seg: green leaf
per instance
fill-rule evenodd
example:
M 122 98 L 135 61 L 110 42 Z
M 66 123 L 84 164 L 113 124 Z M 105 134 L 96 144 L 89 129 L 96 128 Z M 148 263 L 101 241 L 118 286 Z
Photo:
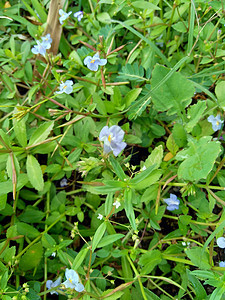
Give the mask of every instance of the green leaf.
M 46 248 L 50 248 L 55 246 L 56 244 L 56 242 L 52 236 L 47 233 L 44 233 L 41 239 L 42 245 Z
M 40 233 L 37 229 L 30 225 L 22 222 L 18 222 L 16 224 L 17 226 L 17 230 L 19 235 L 23 235 L 29 237 L 27 238 L 33 239 L 37 237 Z
M 155 169 L 159 168 L 160 164 L 162 163 L 163 155 L 163 149 L 162 145 L 160 145 L 156 147 L 151 153 L 146 160 L 145 159 L 144 165 L 146 168 L 151 167 L 152 165 L 156 166 L 154 167 Z
M 197 181 L 201 179 L 206 178 L 208 174 L 212 169 L 216 159 L 221 151 L 220 143 L 215 141 L 211 141 L 211 137 L 207 136 L 203 136 L 199 141 L 193 140 L 188 143 L 189 148 L 181 151 L 176 155 L 176 160 L 185 160 L 181 164 L 178 169 L 178 177 L 184 179 L 184 180 Z
M 174 155 L 176 154 L 179 149 L 178 145 L 176 144 L 172 134 L 168 137 L 166 144 L 167 147 L 170 152 Z
M 142 88 L 135 88 L 128 92 L 123 100 L 123 101 L 126 105 L 126 107 L 128 107 L 132 104 L 131 103 L 135 101 L 141 92 L 142 90 Z
M 98 228 L 95 233 L 93 239 L 92 246 L 92 250 L 94 253 L 95 249 L 99 246 L 98 245 L 104 234 L 106 229 L 106 222 L 103 222 Z
M 141 256 L 138 263 L 139 264 L 142 266 L 141 270 L 141 274 L 146 274 L 144 275 L 151 273 L 151 272 L 155 267 L 156 266 L 161 263 L 162 259 L 162 256 L 160 251 L 158 250 L 153 250 L 151 251 L 146 253 Z
M 191 106 L 188 110 L 187 116 L 190 121 L 185 125 L 185 128 L 188 133 L 190 133 L 195 125 L 196 125 L 202 116 L 206 108 L 206 102 L 204 101 L 199 101 L 198 103 Z
M 144 77 L 144 69 L 142 66 L 138 66 L 138 63 L 134 63 L 133 65 L 129 64 L 127 64 L 124 66 L 122 68 L 121 72 L 119 72 L 119 77 L 118 77 L 120 81 L 125 80 L 126 82 L 126 80 L 138 82 L 148 81 L 148 79 Z
M 5 270 L 1 276 L 0 282 L 0 286 L 1 290 L 5 291 L 4 290 L 6 289 L 8 280 L 8 270 Z
M 137 8 L 144 9 L 158 10 L 162 10 L 159 7 L 149 2 L 145 1 L 133 1 L 135 2 L 131 2 L 131 5 Z
M 194 247 L 191 249 L 186 249 L 185 252 L 187 256 L 191 261 L 191 262 L 195 264 L 195 266 L 201 268 L 199 269 L 207 270 L 211 268 L 210 264 L 209 263 L 209 255 L 205 250 L 203 253 L 202 248 L 198 247 Z
M 132 186 L 132 187 L 136 188 L 138 184 L 150 175 L 155 168 L 155 165 L 151 165 L 153 166 L 148 167 L 146 170 L 142 171 L 136 175 L 135 176 L 134 178 L 130 180 L 130 182 Z
M 113 90 L 113 95 L 111 97 L 111 101 L 114 105 L 115 107 L 119 107 L 123 104 L 122 101 L 121 93 L 119 87 L 115 86 Z
M 132 201 L 133 193 L 131 189 L 126 189 L 124 193 L 124 206 L 126 214 L 127 217 L 130 223 L 132 228 L 135 230 L 136 230 L 136 226 L 134 210 L 133 208 Z
M 33 6 L 37 12 L 39 16 L 42 23 L 45 23 L 47 20 L 47 15 L 44 8 L 41 3 L 37 0 L 31 0 Z
M 218 101 L 219 105 L 221 106 L 224 111 L 225 111 L 225 81 L 220 81 L 216 86 L 215 91 Z
M 30 206 L 27 206 L 23 213 L 18 217 L 20 221 L 27 223 L 40 223 L 43 218 L 44 218 L 45 214 L 45 213 L 36 208 L 36 209 L 33 207 L 29 205 Z
M 179 146 L 179 148 L 186 146 L 187 142 L 187 134 L 183 126 L 184 125 L 182 125 L 178 123 L 176 123 L 173 128 L 172 133 L 175 143 Z
M 110 155 L 109 158 L 109 160 L 111 164 L 114 171 L 119 178 L 120 180 L 124 181 L 127 177 L 124 172 L 121 166 L 117 160 L 112 156 L 114 155 Z
M 46 122 L 42 124 L 34 131 L 34 132 L 31 137 L 28 145 L 34 145 L 39 143 L 43 141 L 47 138 L 51 131 L 54 125 L 54 122 Z
M 101 12 L 103 13 L 98 13 L 97 16 L 98 21 L 99 21 L 104 24 L 109 24 L 111 23 L 111 19 L 109 14 L 106 12 Z
M 120 239 L 124 237 L 124 235 L 122 234 L 113 234 L 105 236 L 104 236 L 101 240 L 98 245 L 99 248 L 101 248 L 107 245 L 111 244 Z
M 190 104 L 192 100 L 191 99 L 195 91 L 194 86 L 191 81 L 187 80 L 181 73 L 177 72 L 173 73 L 165 82 L 158 87 L 159 83 L 164 80 L 167 74 L 171 71 L 165 67 L 160 65 L 156 65 L 152 73 L 152 78 L 151 82 L 153 91 L 152 96 L 152 101 L 156 110 L 159 111 L 168 111 L 169 116 L 170 115 L 183 112 L 186 106 Z
M 20 260 L 19 267 L 22 271 L 27 271 L 32 269 L 38 266 L 41 260 L 43 252 L 43 248 L 41 242 L 38 242 L 30 247 L 21 258 Z
M 0 196 L 2 195 L 9 194 L 7 193 L 12 192 L 13 189 L 12 182 L 11 180 L 6 180 L 8 181 L 0 182 Z
M 204 288 L 200 282 L 196 277 L 192 275 L 190 271 L 187 268 L 186 270 L 188 277 L 189 280 L 194 288 L 194 289 L 196 296 L 196 300 L 201 300 L 206 298 L 207 296 L 206 292 Z
M 77 270 L 83 262 L 89 250 L 88 248 L 85 248 L 81 250 L 80 251 L 77 255 L 74 260 L 71 268 L 75 270 Z
M 18 120 L 14 118 L 13 119 L 13 125 L 15 134 L 17 139 L 19 143 L 22 147 L 26 147 L 27 145 L 27 138 L 26 127 L 26 123 L 25 118 Z
M 44 182 L 41 168 L 39 163 L 36 158 L 32 155 L 28 155 L 26 164 L 27 172 L 28 177 L 30 182 L 35 189 L 39 191 L 42 191 L 44 187 Z
M 122 256 L 121 258 L 122 274 L 124 275 L 121 275 L 125 278 L 126 278 L 128 279 L 124 281 L 126 282 L 130 282 L 129 281 L 133 280 L 133 273 L 129 262 L 126 256 Z

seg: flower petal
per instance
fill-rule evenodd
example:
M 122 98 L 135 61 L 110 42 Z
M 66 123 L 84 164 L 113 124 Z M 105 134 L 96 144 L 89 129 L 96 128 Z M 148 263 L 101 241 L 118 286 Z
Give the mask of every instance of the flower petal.
M 78 292 L 82 292 L 84 289 L 84 287 L 82 283 L 79 283 L 75 285 L 75 290 Z
M 84 64 L 86 65 L 90 63 L 92 61 L 92 57 L 91 56 L 87 56 L 84 60 Z
M 225 238 L 223 237 L 219 237 L 216 242 L 217 242 L 217 245 L 221 248 L 225 248 Z
M 109 131 L 109 127 L 108 126 L 104 126 L 101 131 L 99 135 L 99 140 L 102 141 L 103 141 L 104 137 L 108 137 L 110 133 Z

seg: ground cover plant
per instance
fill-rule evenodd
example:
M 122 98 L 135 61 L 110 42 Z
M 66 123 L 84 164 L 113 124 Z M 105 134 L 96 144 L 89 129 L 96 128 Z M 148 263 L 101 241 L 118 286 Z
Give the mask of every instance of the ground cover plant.
M 82 0 L 76 1 L 36 0 L 6 1 L 0 0 L 0 245 L 0 298 L 4 300 L 14 299 L 106 299 L 110 300 L 157 299 L 225 299 L 225 233 L 225 205 L 224 134 L 225 88 L 224 73 L 225 1 L 181 0 L 170 1 L 162 0 Z

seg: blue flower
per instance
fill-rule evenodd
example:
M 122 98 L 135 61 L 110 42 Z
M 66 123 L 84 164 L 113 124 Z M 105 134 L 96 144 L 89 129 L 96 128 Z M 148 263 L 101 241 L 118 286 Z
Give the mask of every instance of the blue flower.
M 67 80 L 65 83 L 63 82 L 62 81 L 59 87 L 59 91 L 56 91 L 56 94 L 63 94 L 61 93 L 71 94 L 73 91 L 73 81 L 71 80 Z
M 46 54 L 46 50 L 51 48 L 51 43 L 49 43 L 37 41 L 37 45 L 34 46 L 31 50 L 32 53 L 36 54 L 40 54 L 44 56 Z
M 225 238 L 223 237 L 219 237 L 216 242 L 217 242 L 217 245 L 221 248 L 225 248 Z
M 73 11 L 71 11 L 67 13 L 65 12 L 61 9 L 59 9 L 59 16 L 60 14 L 59 20 L 60 24 L 64 24 L 63 23 L 69 16 L 72 12 Z
M 225 268 L 225 261 L 221 261 L 220 263 L 219 261 L 219 267 L 221 267 Z
M 48 49 L 51 47 L 52 39 L 50 35 L 51 34 L 47 34 L 46 36 L 41 37 L 42 41 L 42 45 L 47 45 L 47 48 L 45 49 Z M 50 44 L 50 47 L 49 46 Z
M 98 66 L 102 66 L 106 64 L 107 63 L 107 59 L 100 59 L 99 57 L 99 53 L 96 53 L 93 57 L 89 56 L 87 56 L 84 60 L 84 64 L 87 65 L 88 68 L 93 71 L 97 71 L 98 70 Z
M 212 115 L 211 115 L 207 118 L 208 122 L 212 123 L 212 129 L 215 131 L 220 130 L 224 121 L 220 119 L 220 115 L 219 114 L 215 117 Z
M 61 276 L 54 282 L 51 280 L 47 280 L 46 285 L 47 289 L 50 289 L 58 287 L 61 283 Z M 50 294 L 57 294 L 57 295 L 59 294 L 55 291 L 51 291 Z
M 99 135 L 99 140 L 104 142 L 104 152 L 107 153 L 113 151 L 113 154 L 116 156 L 125 148 L 127 144 L 124 142 L 122 142 L 125 133 L 119 126 L 115 125 L 114 125 L 109 128 L 108 126 L 104 126 L 101 131 Z
M 68 186 L 68 183 L 67 178 L 63 178 L 60 182 L 60 187 L 64 187 Z
M 172 194 L 170 194 L 170 198 L 164 199 L 164 201 L 168 206 L 167 205 L 167 210 L 172 211 L 176 209 L 180 209 L 179 208 L 180 201 L 178 200 L 176 195 Z
M 80 22 L 83 17 L 83 12 L 81 11 L 77 11 L 79 12 L 74 13 L 74 17 L 77 18 L 78 22 Z
M 74 289 L 78 292 L 82 292 L 84 289 L 84 288 L 83 284 L 79 282 L 80 280 L 78 275 L 77 272 L 71 269 L 66 268 L 66 270 L 65 275 L 67 280 L 64 282 L 63 283 L 67 289 L 68 288 Z

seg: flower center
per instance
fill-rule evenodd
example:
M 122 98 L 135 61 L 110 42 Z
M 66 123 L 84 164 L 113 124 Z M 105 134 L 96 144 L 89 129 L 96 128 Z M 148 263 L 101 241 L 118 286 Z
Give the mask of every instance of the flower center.
M 96 60 L 91 60 L 90 64 L 91 63 L 94 63 L 95 61 Z
M 66 85 L 62 88 L 65 89 L 67 88 L 67 85 Z
M 216 125 L 219 126 L 220 122 L 218 121 L 217 120 Z
M 112 138 L 112 137 L 111 133 L 108 137 L 108 141 L 111 142 Z
M 72 282 L 71 278 L 67 279 L 70 281 L 71 284 Z

